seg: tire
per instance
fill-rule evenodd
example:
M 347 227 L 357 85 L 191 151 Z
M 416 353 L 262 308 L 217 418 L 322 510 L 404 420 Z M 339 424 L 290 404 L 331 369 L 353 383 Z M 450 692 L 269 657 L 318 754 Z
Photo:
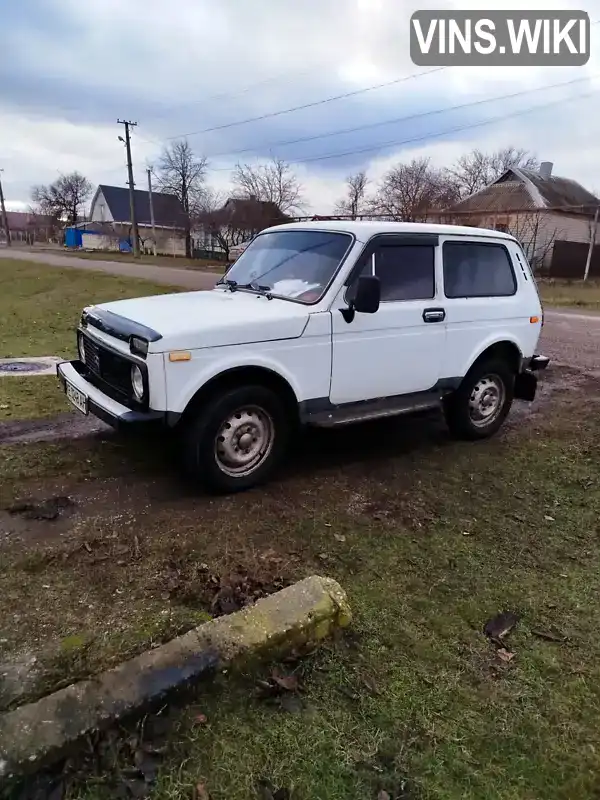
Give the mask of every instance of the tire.
M 467 374 L 458 389 L 444 401 L 444 410 L 446 421 L 451 433 L 458 438 L 470 440 L 485 439 L 495 434 L 502 425 L 510 410 L 513 401 L 515 375 L 513 370 L 507 362 L 501 359 L 489 359 L 475 364 Z
M 247 490 L 266 481 L 279 463 L 286 449 L 291 428 L 284 404 L 276 393 L 266 387 L 255 385 L 230 389 L 211 398 L 189 422 L 182 432 L 182 441 L 184 465 L 187 475 L 213 493 L 226 494 Z M 239 446 L 245 436 L 248 449 Z

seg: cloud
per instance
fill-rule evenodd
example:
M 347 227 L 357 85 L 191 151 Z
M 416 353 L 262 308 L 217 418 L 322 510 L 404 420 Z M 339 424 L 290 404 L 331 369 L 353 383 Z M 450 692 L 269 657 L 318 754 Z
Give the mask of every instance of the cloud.
M 421 153 L 442 166 L 473 147 L 523 146 L 554 162 L 557 172 L 600 188 L 600 111 L 594 96 L 566 101 L 590 89 L 600 89 L 600 25 L 592 29 L 593 54 L 587 67 L 568 69 L 451 68 L 415 79 L 409 76 L 429 70 L 413 66 L 408 54 L 409 17 L 418 8 L 483 8 L 476 0 L 412 2 L 401 0 L 344 0 L 304 0 L 300 3 L 194 0 L 109 0 L 86 5 L 77 0 L 31 0 L 4 5 L 0 44 L 0 151 L 6 195 L 12 208 L 28 202 L 30 185 L 52 181 L 58 173 L 78 169 L 95 182 L 125 184 L 124 156 L 116 120 L 125 116 L 140 122 L 133 135 L 136 181 L 143 184 L 145 165 L 156 158 L 165 139 L 188 132 L 194 149 L 210 157 L 212 184 L 226 191 L 231 167 L 238 159 L 256 164 L 273 153 L 295 163 L 313 211 L 330 211 L 341 192 L 344 175 L 365 167 L 375 181 L 391 163 Z M 402 78 L 407 80 L 341 100 L 206 133 L 201 131 Z M 528 8 L 586 8 L 595 21 L 597 1 L 530 0 Z M 288 145 L 279 143 L 390 120 L 399 121 Z M 435 113 L 431 112 L 530 89 L 532 94 Z M 587 76 L 590 82 L 544 91 L 543 86 Z M 523 3 L 505 0 L 494 7 L 520 9 Z M 562 101 L 546 109 L 526 111 L 551 100 Z

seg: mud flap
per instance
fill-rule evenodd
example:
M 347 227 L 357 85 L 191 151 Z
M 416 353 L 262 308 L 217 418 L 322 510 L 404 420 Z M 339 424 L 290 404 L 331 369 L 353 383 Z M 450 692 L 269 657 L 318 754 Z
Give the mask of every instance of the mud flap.
M 516 375 L 515 379 L 514 392 L 514 398 L 531 402 L 535 399 L 538 380 L 535 374 L 531 370 L 526 370 Z

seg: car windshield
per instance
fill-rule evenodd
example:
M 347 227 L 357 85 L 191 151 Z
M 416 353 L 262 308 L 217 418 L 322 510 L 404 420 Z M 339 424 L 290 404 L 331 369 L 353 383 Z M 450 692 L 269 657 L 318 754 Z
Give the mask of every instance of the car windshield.
M 306 303 L 314 303 L 320 299 L 352 243 L 352 237 L 348 234 L 313 230 L 288 230 L 265 233 L 255 238 L 227 273 L 224 281 L 233 288 L 247 288 Z

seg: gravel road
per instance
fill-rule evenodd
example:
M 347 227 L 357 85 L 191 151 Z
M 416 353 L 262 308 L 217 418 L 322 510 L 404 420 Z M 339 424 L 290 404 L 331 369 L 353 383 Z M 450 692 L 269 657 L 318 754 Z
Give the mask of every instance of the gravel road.
M 563 364 L 590 372 L 597 372 L 600 376 L 600 314 L 584 313 L 569 310 L 547 309 L 545 313 L 545 322 L 538 351 L 551 358 L 553 362 Z

